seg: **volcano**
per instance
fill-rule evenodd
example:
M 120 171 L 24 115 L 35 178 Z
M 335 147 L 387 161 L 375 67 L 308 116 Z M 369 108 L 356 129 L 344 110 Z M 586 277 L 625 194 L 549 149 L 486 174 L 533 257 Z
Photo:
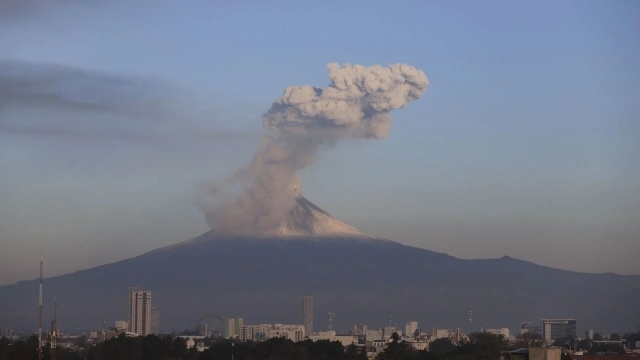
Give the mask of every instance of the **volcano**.
M 367 324 L 371 327 L 386 325 L 390 315 L 399 326 L 409 320 L 418 320 L 422 328 L 469 328 L 468 309 L 473 306 L 475 319 L 471 326 L 475 331 L 481 328 L 510 327 L 514 332 L 522 321 L 537 321 L 542 317 L 576 318 L 579 329 L 607 329 L 623 331 L 637 328 L 640 312 L 636 303 L 640 295 L 640 275 L 588 274 L 555 269 L 508 257 L 477 260 L 461 259 L 365 234 L 333 216 L 299 195 L 295 206 L 278 227 L 267 230 L 242 233 L 212 230 L 196 238 L 158 249 L 133 258 L 44 280 L 44 304 L 51 304 L 56 294 L 58 305 L 58 321 L 61 328 L 101 328 L 103 315 L 108 323 L 125 318 L 128 286 L 138 286 L 152 291 L 152 303 L 160 312 L 160 327 L 164 331 L 194 327 L 200 317 L 211 313 L 223 317 L 240 316 L 247 323 L 300 323 L 300 300 L 303 293 L 314 295 L 316 325 L 314 330 L 327 329 L 323 321 L 330 310 L 335 312 L 334 329 L 349 330 L 356 324 Z M 0 324 L 7 327 L 34 329 L 37 325 L 38 285 L 36 279 L 0 287 Z M 50 318 L 46 305 L 44 319 Z

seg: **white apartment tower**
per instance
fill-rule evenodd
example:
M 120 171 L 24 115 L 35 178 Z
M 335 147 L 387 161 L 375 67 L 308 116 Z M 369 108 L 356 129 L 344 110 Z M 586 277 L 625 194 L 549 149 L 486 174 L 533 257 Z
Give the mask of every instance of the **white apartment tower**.
M 234 317 L 236 318 L 230 318 L 225 320 L 225 329 L 224 333 L 226 338 L 235 338 L 240 336 L 240 329 L 244 326 L 243 319 L 239 317 Z
M 307 336 L 313 333 L 313 297 L 309 294 L 305 294 L 302 299 L 302 321 L 304 328 L 304 336 Z
M 416 321 L 407 321 L 405 328 L 405 334 L 406 336 L 411 338 L 413 337 L 415 332 L 418 328 L 418 322 Z
M 151 300 L 151 293 L 152 292 L 135 287 L 129 287 L 128 304 L 128 332 L 134 333 L 140 336 L 145 336 L 151 333 L 151 315 L 152 311 Z

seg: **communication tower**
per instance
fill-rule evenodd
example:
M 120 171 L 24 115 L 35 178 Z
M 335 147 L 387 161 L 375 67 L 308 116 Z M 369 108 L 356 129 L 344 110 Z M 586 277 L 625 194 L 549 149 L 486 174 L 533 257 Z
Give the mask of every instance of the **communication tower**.
M 328 314 L 328 327 L 329 331 L 332 331 L 334 318 L 335 318 L 335 313 L 331 311 Z

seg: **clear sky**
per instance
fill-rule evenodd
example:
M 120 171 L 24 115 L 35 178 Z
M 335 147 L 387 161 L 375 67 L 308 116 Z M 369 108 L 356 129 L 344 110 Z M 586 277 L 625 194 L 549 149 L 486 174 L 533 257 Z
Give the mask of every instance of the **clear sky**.
M 70 111 L 64 107 L 13 103 L 17 85 L 5 80 L 0 86 L 0 285 L 37 276 L 41 249 L 50 274 L 60 274 L 122 259 L 198 235 L 208 228 L 195 203 L 197 183 L 219 179 L 245 165 L 253 153 L 261 126 L 261 115 L 288 85 L 328 85 L 326 63 L 374 64 L 407 63 L 423 70 L 432 82 L 423 98 L 396 112 L 388 139 L 352 141 L 324 151 L 318 163 L 302 172 L 304 196 L 338 217 L 366 232 L 405 243 L 466 258 L 494 258 L 506 255 L 572 271 L 640 273 L 640 3 L 635 1 L 361 1 L 170 1 L 50 2 L 10 0 L 0 7 L 0 60 L 0 73 L 22 80 L 47 81 L 52 73 L 64 76 L 55 90 L 75 99 L 107 98 L 110 106 L 97 112 Z M 88 81 L 80 74 L 88 74 L 93 91 L 77 85 Z M 142 109 L 143 114 L 129 114 L 131 108 Z

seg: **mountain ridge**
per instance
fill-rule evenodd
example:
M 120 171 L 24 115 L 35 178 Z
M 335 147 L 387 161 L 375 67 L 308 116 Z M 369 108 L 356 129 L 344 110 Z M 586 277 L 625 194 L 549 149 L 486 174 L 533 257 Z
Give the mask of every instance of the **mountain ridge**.
M 607 328 L 623 330 L 637 326 L 634 319 L 640 319 L 640 311 L 633 301 L 640 297 L 640 275 L 591 274 L 551 268 L 506 256 L 495 259 L 461 259 L 449 255 L 362 234 L 301 197 L 294 215 L 298 217 L 287 229 L 296 236 L 282 236 L 269 232 L 256 236 L 213 230 L 188 240 L 116 262 L 44 279 L 44 304 L 52 303 L 54 294 L 58 297 L 60 323 L 62 327 L 100 327 L 102 315 L 110 321 L 126 318 L 126 291 L 129 286 L 138 286 L 152 291 L 154 304 L 161 312 L 161 330 L 190 328 L 203 314 L 216 313 L 221 316 L 242 316 L 246 323 L 299 323 L 299 297 L 306 292 L 314 295 L 317 317 L 331 310 L 338 314 L 335 328 L 348 329 L 354 324 L 384 325 L 391 311 L 396 319 L 419 321 L 425 327 L 453 328 L 468 325 L 466 314 L 469 306 L 483 313 L 486 327 L 518 327 L 520 322 L 547 317 L 577 318 L 579 328 Z M 0 287 L 0 321 L 2 325 L 17 328 L 36 325 L 37 279 Z

